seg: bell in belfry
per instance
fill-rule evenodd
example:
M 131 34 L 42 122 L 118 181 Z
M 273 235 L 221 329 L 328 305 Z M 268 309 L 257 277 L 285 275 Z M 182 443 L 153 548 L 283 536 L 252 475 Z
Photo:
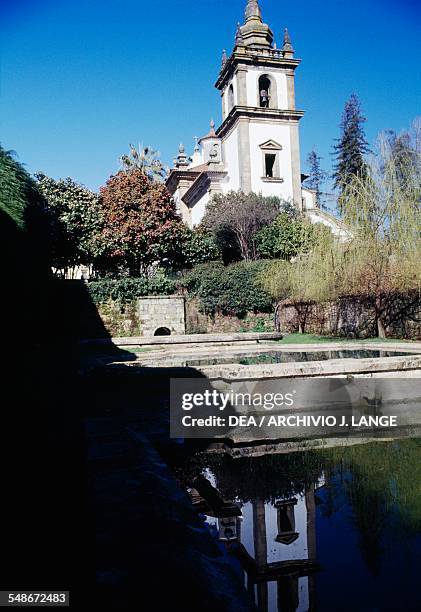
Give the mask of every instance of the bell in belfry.
M 260 106 L 263 107 L 268 107 L 269 105 L 269 95 L 267 91 L 263 89 L 260 92 Z

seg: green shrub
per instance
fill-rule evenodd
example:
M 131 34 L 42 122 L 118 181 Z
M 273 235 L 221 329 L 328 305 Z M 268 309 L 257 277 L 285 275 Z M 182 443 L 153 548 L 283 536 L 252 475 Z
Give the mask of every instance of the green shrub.
M 313 244 L 315 231 L 313 225 L 305 219 L 298 217 L 292 217 L 283 211 L 274 222 L 260 230 L 255 236 L 256 243 L 259 256 L 264 258 L 289 260 L 301 253 L 307 253 Z
M 214 240 L 213 235 L 202 228 L 196 228 L 192 230 L 186 227 L 182 247 L 182 254 L 186 268 L 191 268 L 194 266 L 208 262 L 222 259 L 221 258 L 221 254 Z
M 98 304 L 106 302 L 110 300 L 125 303 L 130 302 L 140 297 L 148 295 L 172 295 L 175 291 L 175 282 L 162 274 L 158 274 L 151 278 L 142 277 L 136 278 L 129 277 L 118 279 L 103 279 L 95 281 L 91 281 L 88 285 L 89 292 L 94 303 Z
M 183 279 L 182 284 L 189 294 L 199 299 L 202 312 L 214 316 L 218 311 L 222 314 L 233 315 L 243 318 L 247 312 L 270 312 L 272 308 L 272 300 L 268 293 L 263 289 L 259 281 L 261 270 L 267 264 L 263 260 L 255 262 L 239 262 L 226 267 L 218 263 L 200 265 L 195 268 Z

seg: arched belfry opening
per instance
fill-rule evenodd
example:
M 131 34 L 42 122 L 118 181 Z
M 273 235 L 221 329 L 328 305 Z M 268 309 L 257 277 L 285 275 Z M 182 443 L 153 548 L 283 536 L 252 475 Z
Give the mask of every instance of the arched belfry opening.
M 258 94 L 259 106 L 262 108 L 277 108 L 277 99 L 276 84 L 274 79 L 270 75 L 264 74 L 259 77 L 258 82 Z

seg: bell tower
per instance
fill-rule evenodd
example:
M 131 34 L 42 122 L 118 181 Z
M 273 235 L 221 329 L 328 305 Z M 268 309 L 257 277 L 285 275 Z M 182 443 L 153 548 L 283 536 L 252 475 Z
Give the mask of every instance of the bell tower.
M 299 122 L 304 113 L 295 109 L 295 70 L 300 63 L 294 56 L 294 51 L 288 31 L 284 31 L 282 48 L 278 49 L 274 41 L 274 34 L 268 25 L 263 22 L 261 11 L 258 0 L 247 0 L 244 25 L 237 24 L 234 49 L 229 57 L 223 52 L 222 67 L 215 87 L 221 92 L 223 122 L 216 132 L 222 143 L 222 156 L 229 175 L 225 189 L 251 191 L 265 195 L 276 195 L 293 203 L 302 211 L 299 129 Z

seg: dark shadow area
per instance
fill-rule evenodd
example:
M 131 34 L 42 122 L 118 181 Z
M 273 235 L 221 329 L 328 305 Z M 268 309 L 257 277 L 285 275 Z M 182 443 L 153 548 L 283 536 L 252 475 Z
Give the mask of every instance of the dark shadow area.
M 206 451 L 209 441 L 170 439 L 170 381 L 178 378 L 199 379 L 211 390 L 211 384 L 193 368 L 148 368 L 114 365 L 89 371 L 83 377 L 83 393 L 88 411 L 86 415 L 89 451 L 88 472 L 92 485 L 89 496 L 96 532 L 95 563 L 97 570 L 95 600 L 97 604 L 119 610 L 132 608 L 140 591 L 154 601 L 154 609 L 215 610 L 251 610 L 255 609 L 242 584 L 241 571 L 232 567 L 229 558 L 213 540 L 193 507 L 184 487 L 175 479 L 171 468 L 200 451 Z
M 154 336 L 169 336 L 171 335 L 171 331 L 166 327 L 160 327 L 154 332 Z
M 87 501 L 86 441 L 83 422 L 84 399 L 81 393 L 79 374 L 79 342 L 85 315 L 80 316 L 81 308 L 92 313 L 91 323 L 99 329 L 101 322 L 83 285 L 78 290 L 79 307 L 69 297 L 66 281 L 59 282 L 52 279 L 48 261 L 48 230 L 43 223 L 40 208 L 28 206 L 21 227 L 0 208 L 0 261 L 2 289 L 0 304 L 3 349 L 1 430 L 2 434 L 2 511 L 1 544 L 3 562 L 0 582 L 2 589 L 56 589 L 71 590 L 73 608 L 80 607 L 92 591 L 95 579 L 93 556 L 95 537 Z

